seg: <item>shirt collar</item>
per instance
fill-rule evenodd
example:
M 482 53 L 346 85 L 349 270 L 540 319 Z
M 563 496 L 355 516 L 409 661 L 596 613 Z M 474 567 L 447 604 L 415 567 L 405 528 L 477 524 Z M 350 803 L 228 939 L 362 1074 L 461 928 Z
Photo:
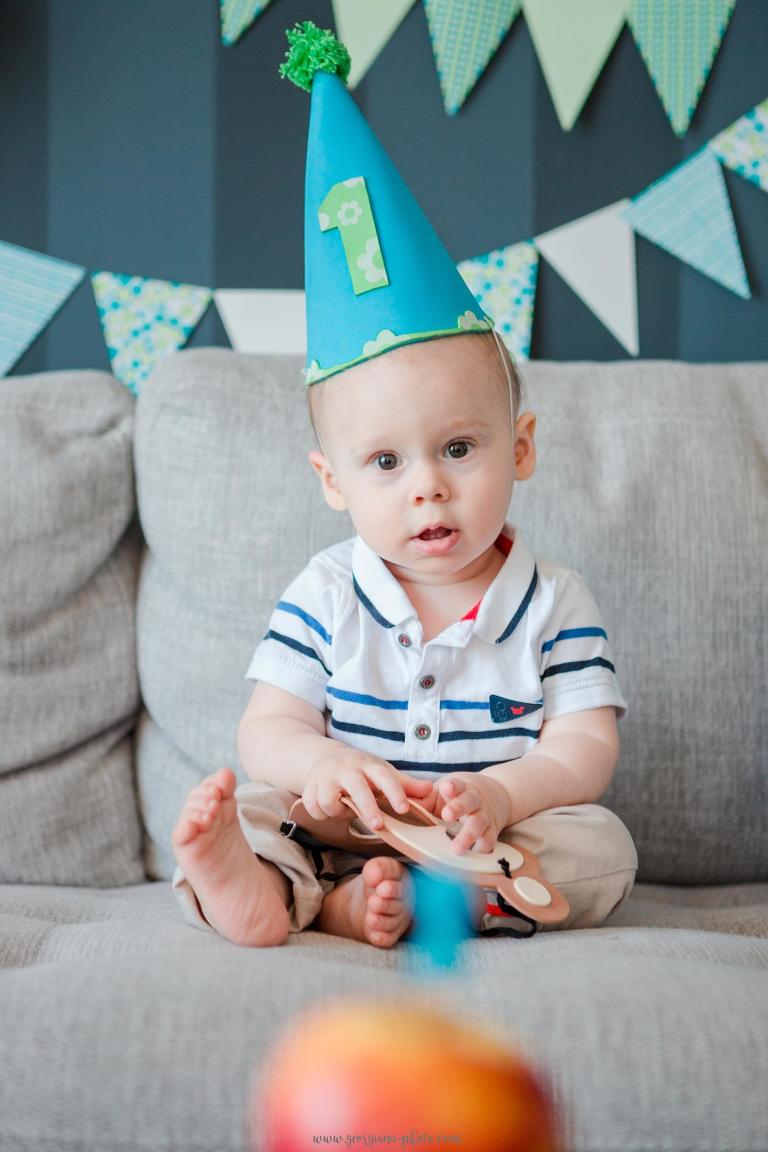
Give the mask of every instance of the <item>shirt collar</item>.
M 483 596 L 475 619 L 464 622 L 472 632 L 488 644 L 500 643 L 511 635 L 524 616 L 536 588 L 537 576 L 535 560 L 517 527 L 506 520 L 501 533 L 514 542 L 502 567 Z M 355 538 L 352 560 L 355 591 L 362 604 L 384 628 L 400 627 L 416 618 L 416 613 L 405 591 L 383 561 L 358 534 Z

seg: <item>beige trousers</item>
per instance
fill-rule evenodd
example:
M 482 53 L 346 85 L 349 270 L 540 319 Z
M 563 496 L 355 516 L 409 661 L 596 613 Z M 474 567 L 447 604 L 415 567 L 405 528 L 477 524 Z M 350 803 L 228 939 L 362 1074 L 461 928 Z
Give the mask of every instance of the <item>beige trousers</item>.
M 631 894 L 638 863 L 636 849 L 628 830 L 616 815 L 599 805 L 588 804 L 547 809 L 503 830 L 499 839 L 517 843 L 537 855 L 543 875 L 563 893 L 571 908 L 567 919 L 551 928 L 584 928 L 597 926 Z M 235 792 L 239 822 L 249 846 L 260 858 L 273 862 L 291 880 L 293 900 L 289 908 L 290 931 L 297 932 L 311 926 L 320 909 L 324 897 L 345 876 L 360 872 L 367 858 L 334 848 L 307 849 L 277 831 L 297 797 L 291 792 L 257 781 L 238 786 Z M 195 926 L 214 931 L 203 915 L 191 885 L 178 865 L 171 884 L 186 919 Z

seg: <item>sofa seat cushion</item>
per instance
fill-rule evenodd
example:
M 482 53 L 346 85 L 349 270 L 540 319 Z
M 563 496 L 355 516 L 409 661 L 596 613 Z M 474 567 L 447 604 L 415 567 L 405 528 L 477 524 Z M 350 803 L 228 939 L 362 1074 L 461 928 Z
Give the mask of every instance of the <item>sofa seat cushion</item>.
M 0 1083 L 1 1147 L 49 1152 L 242 1151 L 247 1096 L 272 1042 L 292 1017 L 311 1005 L 360 992 L 380 1000 L 416 988 L 426 1002 L 480 1024 L 487 1019 L 519 1043 L 550 1078 L 567 1127 L 568 1147 L 595 1152 L 757 1151 L 768 1147 L 768 1109 L 764 1092 L 768 1007 L 768 941 L 712 931 L 721 904 L 766 912 L 767 885 L 723 891 L 693 906 L 680 889 L 665 904 L 658 890 L 635 890 L 639 902 L 695 911 L 711 929 L 608 926 L 593 930 L 543 933 L 526 942 L 492 938 L 464 943 L 466 965 L 449 975 L 429 973 L 416 947 L 403 942 L 390 952 L 313 932 L 295 934 L 280 948 L 240 948 L 180 920 L 167 882 L 98 891 L 10 886 L 0 889 L 0 929 L 7 968 L 0 983 Z M 629 918 L 633 898 L 621 909 Z

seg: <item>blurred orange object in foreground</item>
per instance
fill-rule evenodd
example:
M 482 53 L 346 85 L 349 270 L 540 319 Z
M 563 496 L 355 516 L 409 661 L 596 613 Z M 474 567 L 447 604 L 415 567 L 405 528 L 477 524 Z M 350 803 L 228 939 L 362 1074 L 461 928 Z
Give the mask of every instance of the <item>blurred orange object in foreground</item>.
M 266 1152 L 299 1152 L 332 1147 L 373 1152 L 420 1149 L 443 1152 L 563 1152 L 549 1087 L 517 1050 L 479 1030 L 405 997 L 390 1004 L 354 999 L 295 1018 L 266 1059 L 266 1071 L 251 1096 L 251 1149 Z

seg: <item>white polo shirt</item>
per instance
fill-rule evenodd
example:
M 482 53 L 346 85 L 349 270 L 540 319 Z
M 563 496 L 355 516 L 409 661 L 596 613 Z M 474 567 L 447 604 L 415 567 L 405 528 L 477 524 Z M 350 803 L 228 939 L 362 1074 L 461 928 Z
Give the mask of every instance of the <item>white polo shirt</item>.
M 579 573 L 533 557 L 518 528 L 507 521 L 496 543 L 507 555 L 504 563 L 477 606 L 425 644 L 420 622 L 406 593 L 378 555 L 357 535 L 317 553 L 283 592 L 246 674 L 249 679 L 266 681 L 305 699 L 325 714 L 327 736 L 372 753 L 413 775 L 434 777 L 444 772 L 473 770 L 519 758 L 536 746 L 545 719 L 612 704 L 620 719 L 628 710 L 615 673 L 613 658 L 598 607 Z

